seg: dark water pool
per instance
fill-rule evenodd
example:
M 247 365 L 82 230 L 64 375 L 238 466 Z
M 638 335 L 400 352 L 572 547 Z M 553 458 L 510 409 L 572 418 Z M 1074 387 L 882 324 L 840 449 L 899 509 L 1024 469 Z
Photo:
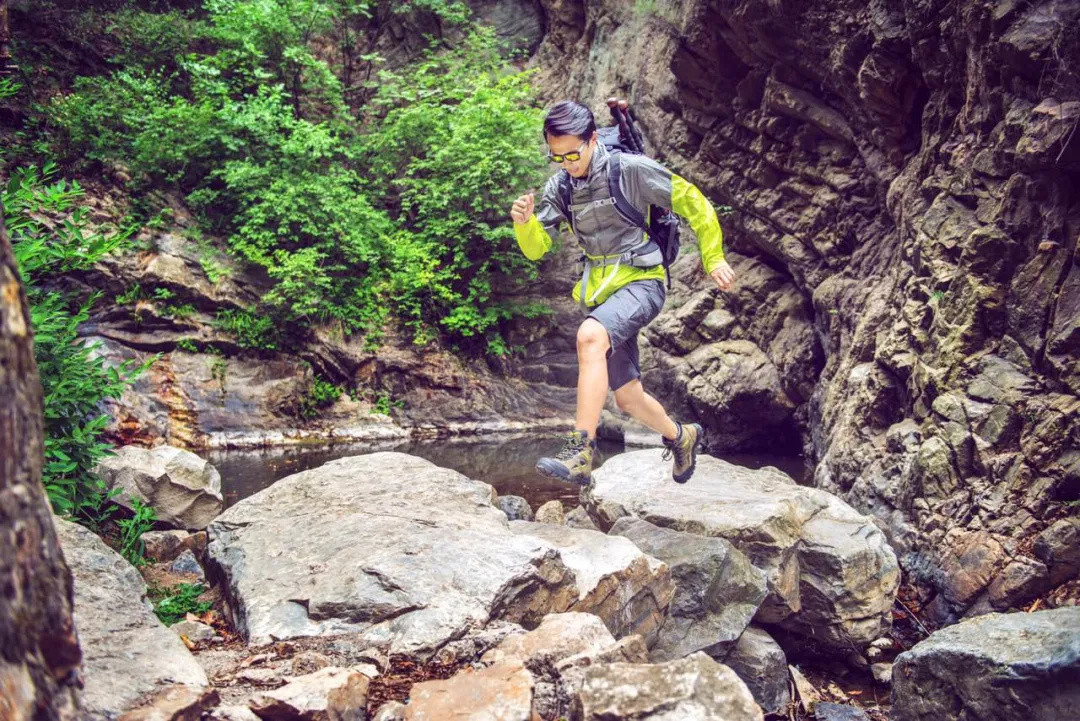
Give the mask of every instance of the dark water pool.
M 536 473 L 534 466 L 538 457 L 558 453 L 562 442 L 555 436 L 527 436 L 497 439 L 441 440 L 410 441 L 396 444 L 342 444 L 318 446 L 282 447 L 253 450 L 207 451 L 200 453 L 221 472 L 223 496 L 227 507 L 287 476 L 316 467 L 335 459 L 378 451 L 393 450 L 425 458 L 438 465 L 456 470 L 469 477 L 489 483 L 502 495 L 517 495 L 526 498 L 534 509 L 545 502 L 558 498 L 570 507 L 578 506 L 578 488 L 547 479 Z M 788 456 L 744 455 L 722 456 L 727 461 L 752 468 L 773 465 L 788 473 L 801 484 L 807 480 L 802 458 Z M 622 443 L 600 441 L 599 462 L 625 451 Z

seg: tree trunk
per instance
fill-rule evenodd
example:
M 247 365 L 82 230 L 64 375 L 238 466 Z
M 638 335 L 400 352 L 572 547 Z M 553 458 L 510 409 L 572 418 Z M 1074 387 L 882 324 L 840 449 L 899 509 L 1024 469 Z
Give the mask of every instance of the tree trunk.
M 3 209 L 0 205 L 0 716 L 6 721 L 69 719 L 77 715 L 80 651 L 73 621 L 73 581 L 58 543 L 41 478 L 43 458 L 42 390 L 33 354 L 33 341 L 26 298 L 20 284 L 15 261 L 3 222 Z

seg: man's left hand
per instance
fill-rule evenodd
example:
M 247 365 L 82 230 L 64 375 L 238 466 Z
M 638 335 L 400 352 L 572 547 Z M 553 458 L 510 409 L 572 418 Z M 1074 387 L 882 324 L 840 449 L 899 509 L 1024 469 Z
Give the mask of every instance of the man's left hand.
M 735 272 L 727 261 L 721 261 L 719 265 L 712 271 L 710 275 L 720 289 L 724 291 L 731 291 L 734 287 L 736 276 Z

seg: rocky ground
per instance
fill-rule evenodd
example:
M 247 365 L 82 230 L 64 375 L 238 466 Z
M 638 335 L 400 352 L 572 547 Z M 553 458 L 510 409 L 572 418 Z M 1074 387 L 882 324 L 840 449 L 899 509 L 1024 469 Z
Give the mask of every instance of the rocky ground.
M 979 684 L 997 689 L 1002 669 L 1026 669 L 999 705 L 1043 713 L 1044 685 L 1062 688 L 1044 699 L 1055 710 L 1069 702 L 1080 661 L 1080 618 L 1075 609 L 988 616 L 934 633 L 921 620 L 910 589 L 900 589 L 896 556 L 872 520 L 825 491 L 797 485 L 775 468 L 751 471 L 702 455 L 692 484 L 673 484 L 659 448 L 622 454 L 604 464 L 581 494 L 582 506 L 567 513 L 557 500 L 534 510 L 520 497 L 497 497 L 492 487 L 416 457 L 390 451 L 347 457 L 288 477 L 211 518 L 205 530 L 159 530 L 143 536 L 151 563 L 139 573 L 90 531 L 57 519 L 60 542 L 75 578 L 75 618 L 84 652 L 84 707 L 93 718 L 336 719 L 452 719 L 479 713 L 507 719 L 809 719 L 888 719 L 951 718 L 939 708 L 958 694 L 965 708 L 979 708 Z M 213 475 L 186 451 L 165 448 L 166 468 L 151 454 L 124 455 L 131 467 L 109 466 L 110 482 L 132 493 L 155 485 L 214 495 Z M 180 582 L 209 584 L 202 606 L 167 628 L 153 615 L 148 598 Z M 942 691 L 942 680 L 968 667 L 979 669 L 977 678 L 952 679 L 955 691 Z M 147 493 L 155 502 L 177 501 L 203 508 L 176 494 Z

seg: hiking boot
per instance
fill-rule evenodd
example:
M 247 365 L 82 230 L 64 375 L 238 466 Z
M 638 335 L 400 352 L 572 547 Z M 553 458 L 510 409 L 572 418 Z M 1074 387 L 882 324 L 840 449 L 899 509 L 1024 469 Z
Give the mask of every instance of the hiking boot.
M 666 449 L 662 456 L 664 460 L 674 457 L 672 473 L 673 480 L 678 483 L 684 483 L 688 481 L 695 471 L 697 449 L 700 444 L 703 432 L 701 426 L 695 423 L 684 425 L 679 423 L 679 434 L 675 440 L 661 439 Z
M 589 440 L 587 431 L 573 431 L 567 436 L 564 447 L 554 458 L 544 457 L 537 462 L 536 469 L 542 475 L 559 480 L 584 486 L 590 482 L 595 448 L 595 441 Z

